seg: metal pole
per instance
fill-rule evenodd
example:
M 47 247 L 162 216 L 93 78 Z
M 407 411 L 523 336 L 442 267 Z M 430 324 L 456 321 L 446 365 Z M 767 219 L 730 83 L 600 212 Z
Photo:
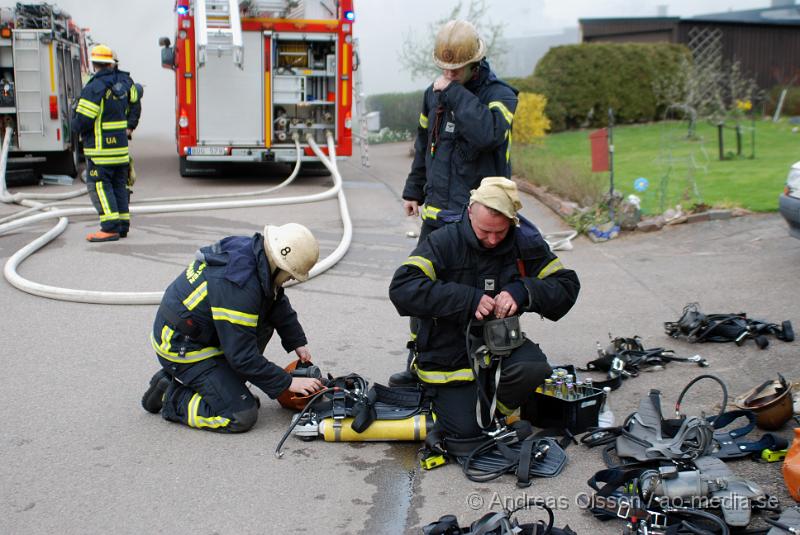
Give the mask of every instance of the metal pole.
M 724 160 L 724 150 L 723 127 L 723 123 L 718 123 L 718 138 L 719 158 L 720 162 Z
M 736 134 L 737 150 L 737 156 L 741 156 L 742 152 L 742 136 L 741 127 L 738 121 L 735 130 Z
M 613 122 L 614 124 L 613 108 L 608 108 L 608 128 L 609 160 L 610 183 L 609 200 L 609 212 L 610 220 L 614 221 L 614 210 L 613 206 L 614 198 L 614 155 L 613 132 Z

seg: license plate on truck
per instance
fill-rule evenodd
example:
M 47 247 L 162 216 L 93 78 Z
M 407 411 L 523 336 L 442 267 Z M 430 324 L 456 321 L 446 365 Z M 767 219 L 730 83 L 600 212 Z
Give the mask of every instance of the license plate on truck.
M 190 147 L 188 155 L 197 155 L 220 156 L 227 155 L 228 151 L 227 147 L 213 146 L 208 146 L 204 147 Z

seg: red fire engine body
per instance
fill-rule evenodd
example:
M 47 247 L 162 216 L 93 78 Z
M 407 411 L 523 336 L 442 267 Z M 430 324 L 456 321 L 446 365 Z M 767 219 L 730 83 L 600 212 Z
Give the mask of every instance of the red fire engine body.
M 253 162 L 264 161 L 295 162 L 298 157 L 293 137 L 299 137 L 303 161 L 319 162 L 305 140 L 309 132 L 326 153 L 326 132 L 333 133 L 337 156 L 351 156 L 352 138 L 353 0 L 303 2 L 239 0 L 178 0 L 175 5 L 177 24 L 174 47 L 167 38 L 162 38 L 162 66 L 174 70 L 176 79 L 176 141 L 182 175 L 190 174 L 193 162 Z

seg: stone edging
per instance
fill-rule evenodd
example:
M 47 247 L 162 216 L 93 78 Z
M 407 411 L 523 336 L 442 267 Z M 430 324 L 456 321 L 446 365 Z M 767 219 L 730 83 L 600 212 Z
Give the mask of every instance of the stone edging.
M 722 220 L 746 215 L 752 212 L 741 208 L 732 209 L 714 209 L 697 213 L 681 215 L 672 219 L 668 220 L 662 215 L 641 221 L 636 226 L 635 231 L 648 232 L 659 230 L 665 226 L 714 220 Z M 520 190 L 535 197 L 563 219 L 573 214 L 580 207 L 577 203 L 566 201 L 549 192 L 545 188 L 532 184 L 526 180 L 512 175 L 512 178 Z

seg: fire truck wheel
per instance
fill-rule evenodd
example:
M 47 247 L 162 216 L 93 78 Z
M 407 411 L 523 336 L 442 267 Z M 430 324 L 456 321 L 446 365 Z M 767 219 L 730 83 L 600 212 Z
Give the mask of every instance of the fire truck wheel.
M 80 152 L 78 148 L 69 148 L 63 151 L 56 153 L 50 153 L 47 158 L 43 171 L 47 173 L 62 174 L 72 177 L 77 177 L 80 166 Z

